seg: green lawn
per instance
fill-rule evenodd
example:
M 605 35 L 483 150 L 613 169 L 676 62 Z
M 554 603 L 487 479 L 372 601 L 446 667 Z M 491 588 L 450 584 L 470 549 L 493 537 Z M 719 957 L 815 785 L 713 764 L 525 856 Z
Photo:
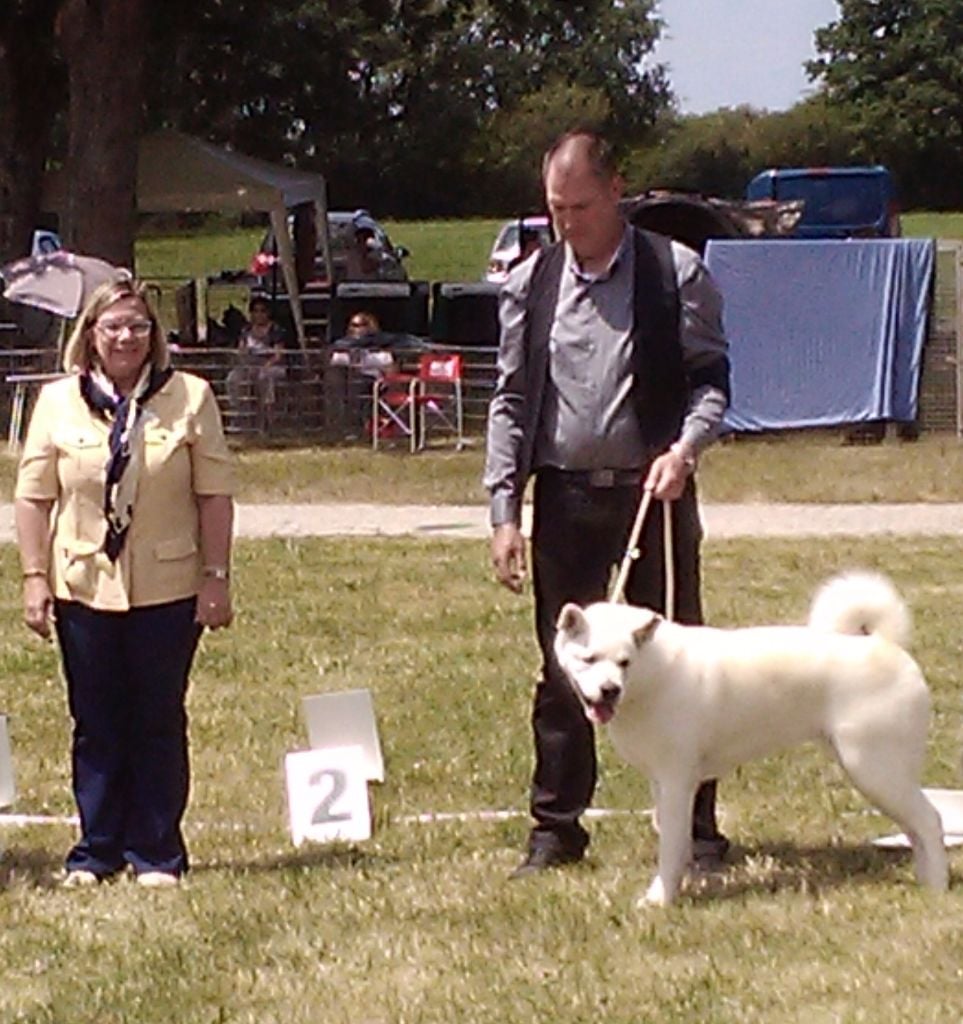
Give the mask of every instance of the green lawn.
M 952 435 L 927 435 L 913 443 L 892 441 L 870 446 L 843 444 L 843 431 L 740 439 L 716 445 L 706 453 L 698 475 L 702 499 L 717 502 L 772 501 L 829 502 L 963 502 L 963 445 Z M 400 449 L 375 453 L 365 446 L 345 447 L 299 446 L 280 450 L 245 446 L 238 450 L 240 502 L 379 502 L 391 504 L 479 504 L 487 499 L 481 485 L 484 454 L 481 437 L 471 447 L 462 453 L 439 447 L 413 457 Z M 0 455 L 0 500 L 10 500 L 17 461 L 5 454 Z
M 656 857 L 647 785 L 602 742 L 598 804 L 624 813 L 592 823 L 593 843 L 585 866 L 523 883 L 505 883 L 524 843 L 526 793 L 530 769 L 529 700 L 536 664 L 529 594 L 517 599 L 492 583 L 485 542 L 399 538 L 239 541 L 235 559 L 236 625 L 203 641 L 190 697 L 194 783 L 186 829 L 195 869 L 179 892 L 145 892 L 125 880 L 91 892 L 58 890 L 54 879 L 74 830 L 59 824 L 0 829 L 0 1020 L 33 1024 L 315 1024 L 492 1024 L 693 1024 L 875 1024 L 892 1019 L 937 1024 L 959 1019 L 963 859 L 952 854 L 953 887 L 944 897 L 919 891 L 905 855 L 876 850 L 869 841 L 893 827 L 868 807 L 815 746 L 740 769 L 722 784 L 719 807 L 735 848 L 726 875 L 692 887 L 668 912 L 636 911 Z M 863 566 L 890 573 L 915 612 L 914 651 L 934 691 L 934 715 L 925 775 L 928 786 L 960 786 L 959 683 L 963 540 L 918 538 L 802 541 L 709 541 L 704 552 L 705 597 L 709 621 L 721 625 L 802 620 L 817 581 L 844 567 Z M 700 474 L 708 500 L 963 500 L 963 446 L 950 437 L 860 448 L 828 434 L 733 441 L 709 452 Z M 363 844 L 293 848 L 286 830 L 282 761 L 286 752 L 305 747 L 300 697 L 360 687 L 372 691 L 386 758 L 386 782 L 371 788 L 375 835 Z M 480 501 L 481 450 L 373 453 L 364 448 L 240 449 L 241 501 Z M 15 549 L 0 545 L 0 570 L 9 582 L 0 609 L 0 710 L 10 716 L 22 814 L 69 815 L 69 723 L 55 649 L 36 640 L 21 626 Z M 510 809 L 517 817 L 417 824 L 412 815 Z M 14 462 L 0 459 L 4 491 L 8 497 Z
M 634 909 L 654 867 L 655 837 L 647 817 L 648 788 L 602 741 L 598 805 L 631 813 L 590 823 L 593 842 L 585 865 L 528 882 L 505 883 L 524 843 L 530 752 L 528 705 L 535 660 L 529 597 L 515 598 L 492 583 L 483 542 L 344 538 L 241 542 L 236 558 L 237 623 L 232 630 L 204 638 L 190 697 L 194 782 L 186 829 L 195 869 L 180 891 L 146 892 L 125 880 L 91 891 L 58 891 L 52 880 L 74 831 L 63 824 L 0 829 L 0 1020 L 28 1024 L 404 1024 L 599 1024 L 817 1024 L 897 1021 L 936 1024 L 959 1020 L 963 860 L 952 854 L 953 888 L 944 896 L 918 890 L 905 854 L 876 851 L 868 841 L 890 830 L 814 746 L 744 768 L 721 784 L 720 814 L 735 847 L 725 875 L 689 889 L 677 905 L 662 913 Z M 914 649 L 933 689 L 935 710 L 925 774 L 928 785 L 959 786 L 959 596 L 963 589 L 963 543 L 945 540 L 713 543 L 705 551 L 706 596 L 710 617 L 719 624 L 801 620 L 816 581 L 840 567 L 859 564 L 890 572 L 914 609 L 917 625 Z M 375 835 L 362 845 L 292 847 L 286 831 L 281 759 L 306 743 L 298 702 L 306 694 L 357 687 L 372 690 L 386 759 L 386 782 L 372 788 Z M 54 650 L 25 633 L 12 582 L 0 607 L 0 708 L 10 714 L 22 813 L 70 814 L 67 713 Z M 416 824 L 408 816 L 429 811 L 474 811 L 517 809 L 518 819 Z M 0 548 L 0 571 L 15 578 L 15 552 Z
M 902 215 L 902 224 L 904 236 L 909 237 L 933 237 L 945 239 L 963 239 L 963 213 L 938 213 L 922 211 L 913 211 Z
M 490 250 L 501 219 L 475 220 L 389 221 L 384 223 L 394 243 L 409 248 L 410 256 L 406 262 L 410 276 L 417 280 L 473 281 L 482 279 Z M 203 277 L 225 270 L 246 269 L 263 236 L 263 228 L 243 229 L 148 235 L 138 240 L 136 253 L 139 274 L 149 278 L 179 278 Z
M 480 281 L 485 272 L 490 251 L 502 219 L 474 219 L 457 221 L 388 221 L 386 227 L 395 243 L 406 246 L 412 254 L 407 262 L 410 275 L 415 279 L 434 281 Z
M 386 221 L 385 225 L 395 244 L 407 246 L 411 254 L 407 262 L 410 275 L 415 279 L 434 281 L 472 281 L 481 279 L 501 219 L 471 219 L 467 220 Z M 263 235 L 262 228 L 144 236 L 137 244 L 138 271 L 145 277 L 201 277 L 227 269 L 246 269 Z M 903 215 L 904 234 L 909 237 L 963 238 L 963 213 L 910 212 Z

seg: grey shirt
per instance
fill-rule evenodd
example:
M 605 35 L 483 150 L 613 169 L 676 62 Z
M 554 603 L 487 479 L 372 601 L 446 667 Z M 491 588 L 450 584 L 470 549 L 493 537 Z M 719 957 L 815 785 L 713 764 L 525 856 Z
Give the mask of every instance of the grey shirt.
M 592 276 L 582 271 L 567 245 L 550 341 L 548 376 L 535 440 L 532 469 L 551 466 L 567 470 L 643 468 L 656 453 L 645 449 L 632 404 L 632 348 L 634 257 L 631 229 L 627 226 L 621 243 L 606 271 Z M 673 241 L 672 252 L 680 298 L 680 340 L 685 368 L 692 370 L 725 354 L 721 297 L 697 253 Z M 525 428 L 518 404 L 500 404 L 490 420 L 484 484 L 491 494 L 492 525 L 518 518 L 521 503 L 516 445 L 509 439 Z M 515 267 L 500 294 L 501 347 L 499 364 L 516 360 L 524 341 L 526 306 L 535 258 Z M 692 392 L 680 439 L 698 453 L 718 435 L 727 401 L 722 390 L 704 385 Z

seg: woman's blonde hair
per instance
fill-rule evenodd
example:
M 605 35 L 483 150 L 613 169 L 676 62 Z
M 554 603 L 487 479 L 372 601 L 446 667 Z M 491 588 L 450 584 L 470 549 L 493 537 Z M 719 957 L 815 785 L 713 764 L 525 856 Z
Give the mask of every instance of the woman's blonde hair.
M 134 298 L 140 301 L 151 324 L 149 359 L 156 369 L 165 369 L 170 363 L 169 349 L 157 316 L 149 297 L 147 284 L 128 278 L 123 278 L 100 285 L 91 295 L 72 331 L 63 351 L 63 367 L 68 372 L 85 372 L 94 366 L 92 332 L 95 324 L 105 310 L 120 300 Z

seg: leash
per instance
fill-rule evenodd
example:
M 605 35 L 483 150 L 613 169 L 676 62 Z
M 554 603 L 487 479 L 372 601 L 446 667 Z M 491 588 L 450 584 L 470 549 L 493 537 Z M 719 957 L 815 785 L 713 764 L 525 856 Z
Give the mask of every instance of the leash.
M 653 494 L 651 490 L 645 489 L 633 525 L 619 570 L 609 598 L 610 603 L 622 603 L 628 576 L 634 562 L 638 560 L 641 553 L 638 546 L 639 539 L 652 502 Z M 675 612 L 675 591 L 671 502 L 663 500 L 663 551 L 665 562 L 665 618 L 672 622 Z

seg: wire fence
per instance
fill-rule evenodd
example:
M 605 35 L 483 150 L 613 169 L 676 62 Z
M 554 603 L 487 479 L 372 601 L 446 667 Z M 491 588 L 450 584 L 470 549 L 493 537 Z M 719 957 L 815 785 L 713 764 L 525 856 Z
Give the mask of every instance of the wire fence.
M 314 337 L 305 351 L 290 353 L 284 377 L 277 384 L 270 410 L 252 387 L 228 389 L 228 377 L 239 358 L 234 348 L 191 346 L 172 350 L 173 365 L 208 379 L 217 397 L 228 433 L 235 435 L 274 438 L 299 438 L 322 443 L 367 443 L 371 414 L 372 378 L 355 368 L 331 365 L 329 345 Z M 963 438 L 963 240 L 942 240 L 938 243 L 936 284 L 921 371 L 917 426 L 921 432 L 951 433 Z M 8 438 L 15 445 L 29 411 L 30 403 L 45 376 L 58 372 L 56 347 L 48 345 L 41 347 L 0 347 L 0 418 L 9 425 Z M 466 435 L 482 435 L 495 383 L 497 349 L 490 346 L 451 346 L 445 351 L 460 352 L 463 358 L 463 394 Z M 403 372 L 414 372 L 418 352 L 395 352 L 396 368 Z M 0 323 L 0 346 L 15 345 L 18 337 L 12 325 Z
M 369 443 L 373 377 L 356 366 L 331 365 L 329 352 L 321 348 L 290 353 L 283 378 L 273 383 L 271 401 L 266 403 L 264 393 L 251 381 L 229 387 L 228 377 L 238 364 L 237 349 L 192 347 L 172 350 L 172 364 L 177 368 L 208 379 L 217 398 L 228 435 L 269 439 L 298 439 L 327 443 Z M 8 426 L 8 443 L 15 448 L 20 439 L 33 400 L 42 382 L 58 375 L 57 353 L 55 348 L 0 349 L 0 415 Z M 463 354 L 463 393 L 465 433 L 470 436 L 482 433 L 495 380 L 496 349 L 488 347 L 451 347 L 447 349 Z M 418 353 L 395 353 L 395 369 L 402 373 L 415 373 Z

